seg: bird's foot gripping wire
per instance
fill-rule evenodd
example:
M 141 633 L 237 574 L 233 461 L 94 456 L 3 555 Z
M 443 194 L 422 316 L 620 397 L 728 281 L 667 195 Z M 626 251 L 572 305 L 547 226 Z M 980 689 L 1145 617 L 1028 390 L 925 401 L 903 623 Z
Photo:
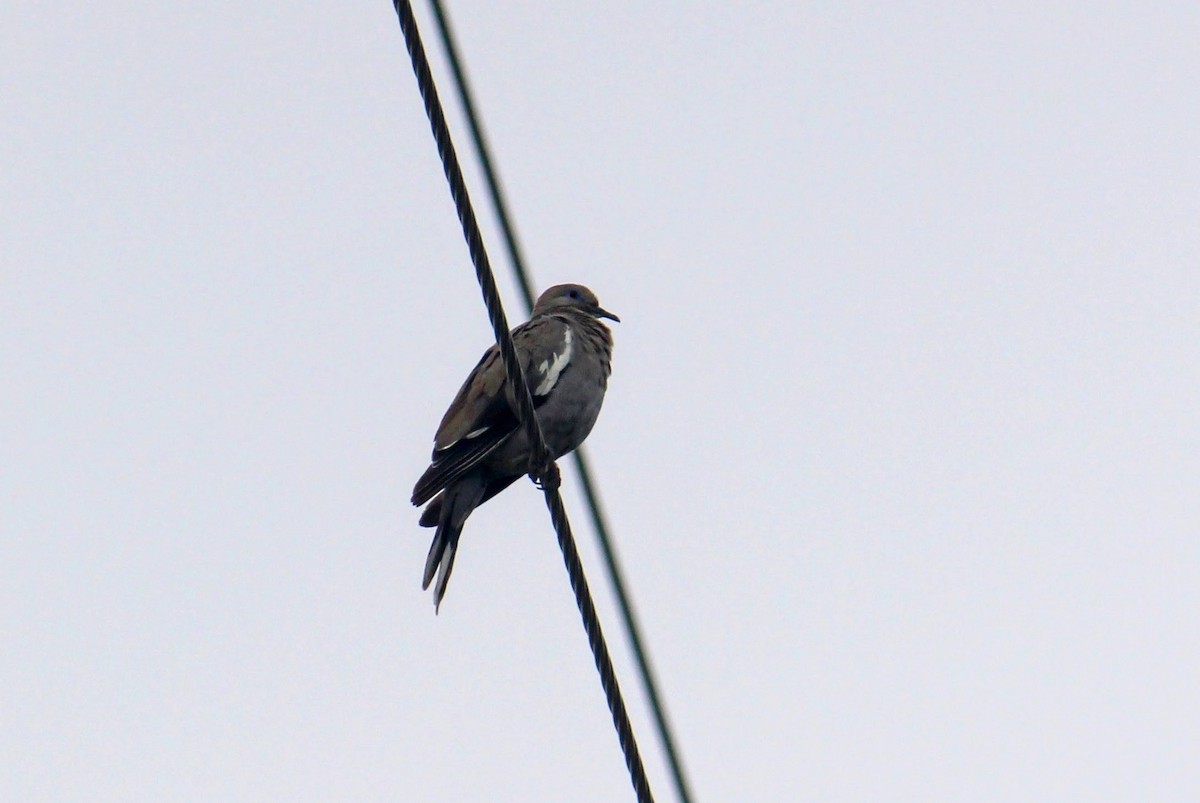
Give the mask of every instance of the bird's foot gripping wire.
M 551 460 L 547 465 L 539 470 L 536 467 L 531 470 L 529 475 L 535 485 L 539 490 L 546 491 L 558 490 L 561 485 L 561 474 L 556 462 Z

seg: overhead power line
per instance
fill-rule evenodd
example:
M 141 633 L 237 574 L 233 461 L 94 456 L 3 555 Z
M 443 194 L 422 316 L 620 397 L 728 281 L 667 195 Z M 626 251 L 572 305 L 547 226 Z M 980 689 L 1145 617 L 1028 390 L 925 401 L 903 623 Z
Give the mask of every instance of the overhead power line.
M 585 453 L 581 447 L 573 454 L 597 537 L 626 631 L 655 720 L 660 739 L 671 769 L 680 803 L 691 803 L 690 787 L 658 687 L 656 676 L 641 635 L 641 629 L 624 582 L 624 576 L 611 539 Z M 434 14 L 489 192 L 507 246 L 508 254 L 528 311 L 532 310 L 535 295 L 533 286 L 483 130 L 449 19 L 441 0 L 429 0 Z
M 654 803 L 648 781 L 582 566 L 559 491 L 560 479 L 559 471 L 546 446 L 515 349 L 476 218 L 472 206 L 409 0 L 394 0 L 394 4 L 435 141 L 501 355 L 520 419 L 528 437 L 531 449 L 530 471 L 543 490 L 579 609 L 634 789 L 640 803 Z

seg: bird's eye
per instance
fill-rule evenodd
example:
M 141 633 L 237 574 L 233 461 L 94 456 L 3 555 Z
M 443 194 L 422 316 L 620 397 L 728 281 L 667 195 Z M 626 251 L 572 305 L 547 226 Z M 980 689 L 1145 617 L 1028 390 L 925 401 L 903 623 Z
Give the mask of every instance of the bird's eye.
M 575 289 L 569 290 L 568 296 L 573 299 L 579 299 L 580 295 L 579 291 Z

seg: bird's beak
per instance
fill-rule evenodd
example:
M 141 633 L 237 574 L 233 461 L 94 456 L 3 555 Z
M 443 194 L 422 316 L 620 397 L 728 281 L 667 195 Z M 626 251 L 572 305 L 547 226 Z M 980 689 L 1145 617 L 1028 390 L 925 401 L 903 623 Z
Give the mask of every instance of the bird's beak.
M 620 318 L 616 315 L 596 305 L 591 311 L 591 314 L 595 317 L 609 319 L 616 322 L 620 322 Z

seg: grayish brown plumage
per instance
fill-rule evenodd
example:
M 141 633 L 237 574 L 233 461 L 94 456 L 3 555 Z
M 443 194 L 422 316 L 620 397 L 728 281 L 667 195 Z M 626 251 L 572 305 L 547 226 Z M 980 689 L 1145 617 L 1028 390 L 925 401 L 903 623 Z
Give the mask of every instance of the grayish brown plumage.
M 527 436 L 517 420 L 499 351 L 494 344 L 482 357 L 448 408 L 436 433 L 431 464 L 413 488 L 412 503 L 418 506 L 428 503 L 420 519 L 421 526 L 436 527 L 423 575 L 423 588 L 428 588 L 435 575 L 434 602 L 439 607 L 449 580 L 462 527 L 471 512 L 527 472 L 530 454 Z M 598 417 L 611 371 L 612 336 L 600 318 L 619 319 L 599 306 L 596 296 L 584 285 L 567 284 L 550 287 L 539 297 L 529 321 L 512 330 L 513 343 L 523 368 L 546 444 L 555 459 L 573 450 L 585 440 Z

